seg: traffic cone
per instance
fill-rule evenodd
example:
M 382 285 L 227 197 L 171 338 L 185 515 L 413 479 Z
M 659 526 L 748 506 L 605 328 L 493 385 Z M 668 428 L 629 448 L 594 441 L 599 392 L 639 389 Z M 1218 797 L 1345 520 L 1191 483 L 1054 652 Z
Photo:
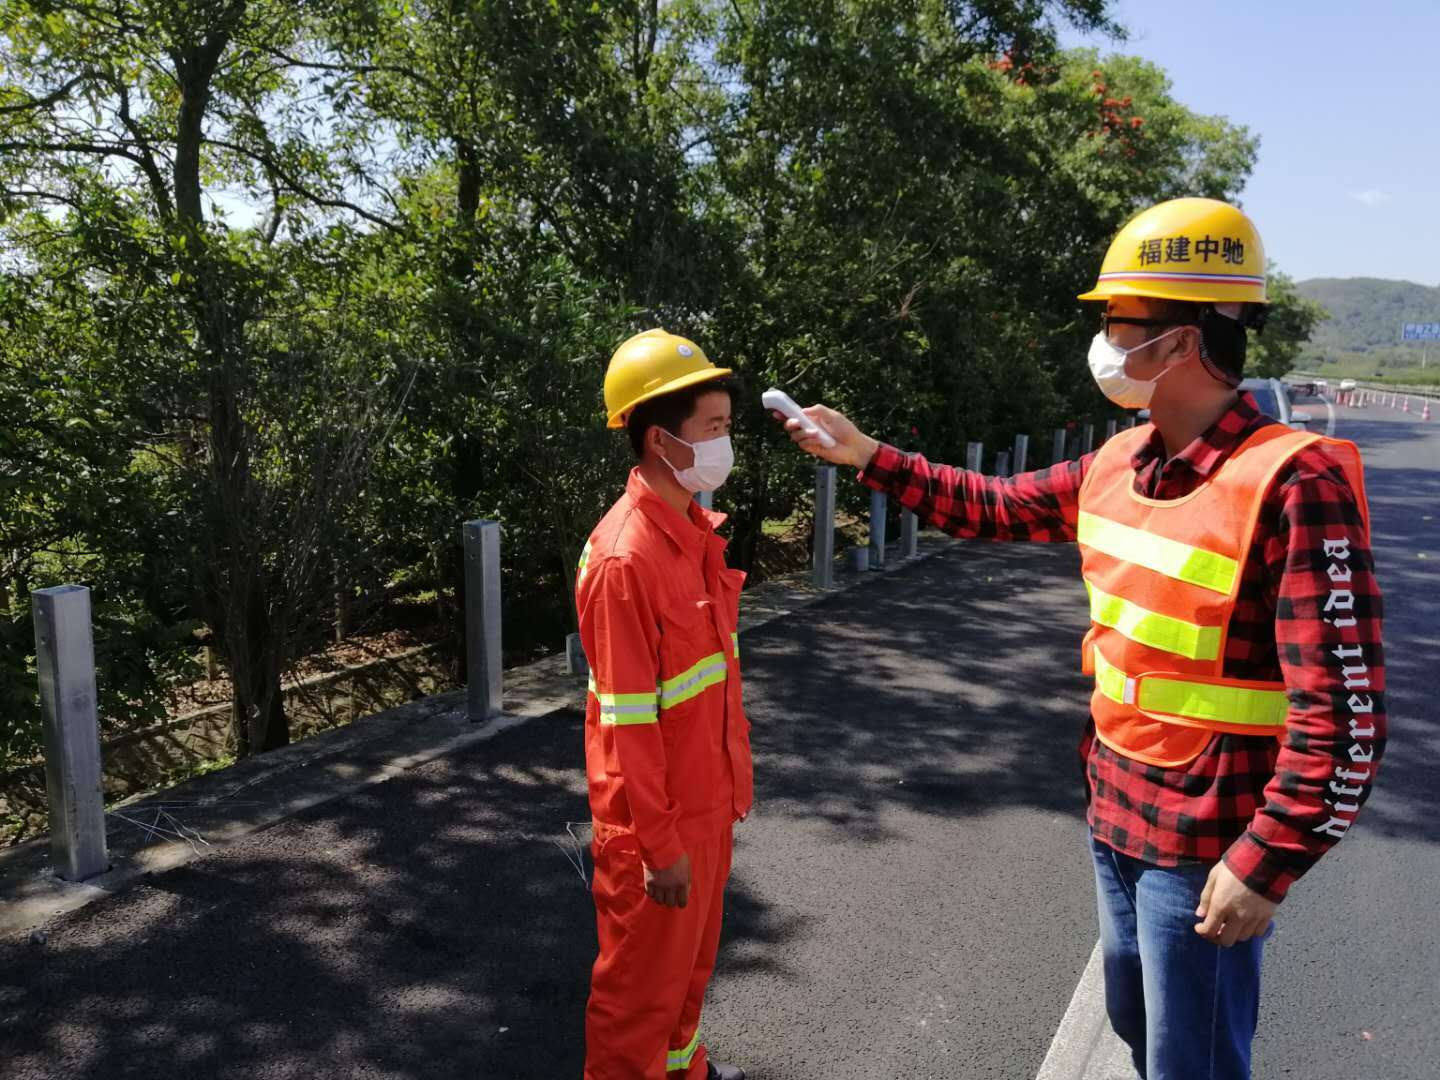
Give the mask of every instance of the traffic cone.
M 1410 411 L 1409 399 L 1407 395 L 1404 400 L 1402 411 L 1406 413 Z
M 1424 403 L 1421 419 L 1427 422 L 1430 418 L 1430 404 L 1427 398 Z

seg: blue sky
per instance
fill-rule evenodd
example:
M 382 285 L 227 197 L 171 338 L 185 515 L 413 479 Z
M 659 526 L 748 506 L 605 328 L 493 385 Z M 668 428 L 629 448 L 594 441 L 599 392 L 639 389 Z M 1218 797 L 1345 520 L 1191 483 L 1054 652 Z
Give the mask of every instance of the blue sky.
M 1271 264 L 1297 278 L 1371 276 L 1440 285 L 1440 0 L 1371 0 L 1367 3 L 1285 0 L 1117 0 L 1112 9 L 1131 34 L 1123 44 L 1065 32 L 1064 43 L 1141 56 L 1167 70 L 1177 99 L 1196 112 L 1222 115 L 1260 135 L 1259 159 L 1240 200 L 1260 229 Z

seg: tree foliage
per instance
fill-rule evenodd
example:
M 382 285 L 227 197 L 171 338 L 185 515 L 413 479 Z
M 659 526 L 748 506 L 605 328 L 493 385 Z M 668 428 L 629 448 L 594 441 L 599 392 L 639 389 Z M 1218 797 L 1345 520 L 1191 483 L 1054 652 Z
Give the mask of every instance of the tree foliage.
M 811 474 L 751 400 L 767 384 L 837 405 L 883 436 L 958 458 L 967 439 L 994 442 L 1107 409 L 1084 370 L 1093 317 L 1077 303 L 1115 229 L 1145 204 L 1182 193 L 1234 197 L 1254 161 L 1256 141 L 1240 126 L 1187 111 L 1153 64 L 1056 47 L 1056 24 L 1114 31 L 1103 0 L 631 0 L 602 4 L 563 0 L 0 0 L 0 221 L 7 255 L 0 277 L 0 566 L 6 578 L 0 755 L 33 749 L 33 678 L 26 670 L 29 588 L 75 578 L 95 586 L 107 653 L 106 713 L 123 723 L 158 707 L 165 685 L 188 672 L 197 632 L 218 645 L 237 685 L 233 738 L 243 754 L 289 738 L 278 682 L 285 667 L 322 637 L 336 598 L 430 597 L 460 657 L 460 522 L 482 516 L 505 524 L 508 641 L 518 651 L 557 641 L 570 619 L 570 573 L 586 533 L 622 485 L 629 449 L 602 425 L 601 382 L 608 353 L 630 332 L 656 323 L 693 336 L 744 380 L 740 471 L 723 493 L 740 566 L 754 561 L 765 522 L 802 508 Z

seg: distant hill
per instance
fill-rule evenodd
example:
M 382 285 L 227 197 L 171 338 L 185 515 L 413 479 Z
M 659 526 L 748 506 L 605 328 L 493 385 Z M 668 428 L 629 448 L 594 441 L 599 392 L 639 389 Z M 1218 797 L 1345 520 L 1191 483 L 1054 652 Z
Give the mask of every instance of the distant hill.
M 1399 366 L 1408 360 L 1410 351 L 1414 351 L 1413 363 L 1419 364 L 1420 346 L 1416 343 L 1400 343 L 1401 324 L 1408 322 L 1440 322 L 1440 289 L 1410 282 L 1370 278 L 1321 278 L 1298 282 L 1295 287 L 1300 294 L 1322 304 L 1332 317 L 1317 328 L 1305 353 L 1308 357 L 1330 359 L 1346 354 L 1367 354 L 1387 366 Z M 1440 348 L 1431 344 L 1432 357 Z

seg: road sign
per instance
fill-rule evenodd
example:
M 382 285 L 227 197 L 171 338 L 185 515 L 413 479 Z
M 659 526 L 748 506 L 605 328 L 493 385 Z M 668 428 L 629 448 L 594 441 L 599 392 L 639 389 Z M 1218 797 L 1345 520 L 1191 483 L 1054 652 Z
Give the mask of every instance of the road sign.
M 1440 341 L 1440 323 L 1407 323 L 1403 325 L 1402 340 L 1435 341 Z

